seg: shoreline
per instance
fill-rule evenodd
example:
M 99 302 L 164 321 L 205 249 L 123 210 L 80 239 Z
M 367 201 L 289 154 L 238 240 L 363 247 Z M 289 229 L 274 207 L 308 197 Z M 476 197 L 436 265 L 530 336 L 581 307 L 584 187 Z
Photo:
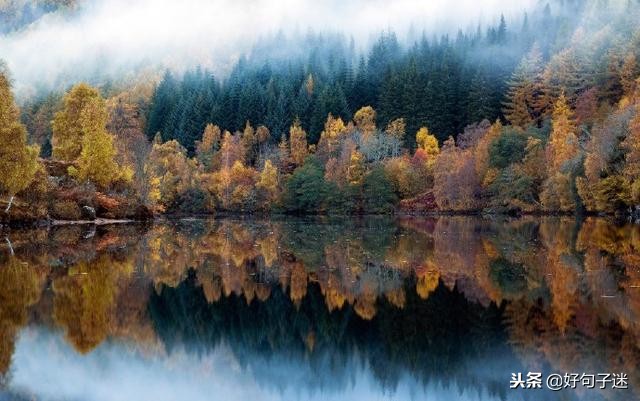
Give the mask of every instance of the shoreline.
M 161 222 L 196 220 L 219 218 L 284 218 L 288 217 L 305 218 L 359 218 L 378 217 L 411 218 L 465 217 L 492 218 L 507 218 L 516 219 L 528 217 L 573 217 L 578 220 L 588 217 L 610 218 L 637 221 L 633 213 L 614 214 L 610 213 L 593 213 L 589 212 L 579 213 L 557 212 L 546 212 L 542 211 L 515 213 L 490 212 L 480 210 L 476 211 L 430 211 L 400 212 L 385 214 L 342 214 L 320 213 L 301 213 L 297 214 L 281 213 L 247 213 L 226 211 L 215 213 L 191 214 L 187 215 L 179 214 L 163 214 L 157 215 L 150 219 L 141 220 L 135 219 L 121 219 L 99 218 L 92 220 L 83 219 L 79 220 L 44 219 L 32 220 L 8 220 L 0 224 L 0 228 L 20 227 L 25 228 L 72 226 L 77 225 L 93 225 L 98 226 L 128 224 L 143 224 Z

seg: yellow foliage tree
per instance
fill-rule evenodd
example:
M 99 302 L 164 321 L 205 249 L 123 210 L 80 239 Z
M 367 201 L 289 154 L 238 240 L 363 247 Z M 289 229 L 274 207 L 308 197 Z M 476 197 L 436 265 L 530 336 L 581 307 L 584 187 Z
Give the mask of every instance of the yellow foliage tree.
M 245 126 L 241 140 L 242 145 L 244 149 L 244 158 L 249 165 L 254 161 L 257 156 L 257 149 L 258 141 L 256 136 L 255 131 L 249 121 L 247 121 Z
M 81 180 L 88 180 L 95 183 L 100 187 L 105 188 L 118 179 L 123 178 L 129 182 L 133 176 L 130 169 L 121 169 L 115 161 L 116 151 L 113 144 L 113 136 L 106 131 L 107 112 L 104 101 L 100 98 L 95 98 L 88 102 L 83 109 L 80 118 L 82 129 L 82 149 L 78 159 L 78 170 L 70 166 L 70 173 Z
M 363 135 L 366 138 L 375 132 L 376 126 L 376 113 L 374 109 L 370 106 L 365 106 L 358 110 L 354 115 L 354 121 L 357 127 Z
M 300 121 L 297 117 L 293 124 L 290 128 L 290 153 L 293 163 L 299 166 L 303 164 L 306 157 L 308 153 L 308 147 L 306 137 L 306 132 L 302 129 Z
M 540 197 L 542 203 L 546 210 L 569 211 L 575 209 L 575 203 L 573 170 L 566 164 L 578 157 L 578 141 L 575 133 L 576 129 L 572 114 L 565 97 L 562 93 L 555 104 L 552 119 L 552 130 L 546 150 L 546 158 L 548 179 L 543 185 L 543 189 Z
M 4 213 L 9 213 L 15 194 L 27 187 L 32 182 L 39 164 L 37 159 L 40 149 L 36 146 L 27 146 L 27 137 L 26 128 L 20 122 L 18 109 L 14 102 L 8 78 L 0 66 L 0 190 L 9 194 L 9 201 Z
M 491 143 L 500 136 L 503 128 L 502 123 L 497 119 L 494 124 L 492 124 L 488 131 L 478 141 L 474 150 L 475 162 L 475 168 L 477 176 L 483 187 L 486 187 L 492 183 L 497 173 L 489 173 L 489 151 Z
M 205 170 L 211 170 L 214 152 L 220 148 L 221 130 L 217 125 L 207 124 L 203 133 L 202 140 L 196 142 L 196 157 L 199 163 L 204 166 Z
M 347 170 L 347 178 L 350 184 L 355 185 L 361 183 L 365 173 L 365 168 L 363 155 L 359 152 L 354 149 L 351 153 L 349 166 Z
M 419 150 L 423 151 L 425 153 L 427 165 L 430 168 L 432 168 L 439 153 L 439 147 L 437 139 L 434 135 L 430 134 L 427 127 L 421 127 L 416 135 L 416 142 Z
M 272 164 L 271 160 L 267 160 L 260 175 L 256 186 L 260 189 L 266 194 L 265 198 L 265 202 L 270 202 L 276 199 L 278 188 L 278 171 L 276 167 Z
M 61 160 L 74 161 L 79 157 L 82 150 L 84 132 L 83 121 L 82 115 L 86 107 L 95 100 L 100 98 L 98 90 L 84 83 L 80 83 L 72 88 L 64 97 L 64 106 L 62 110 L 55 115 L 52 123 L 53 137 L 52 135 L 53 157 Z
M 323 154 L 329 157 L 337 151 L 340 139 L 346 132 L 346 128 L 343 120 L 339 117 L 335 117 L 331 114 L 329 114 L 324 125 L 324 129 L 321 134 L 318 146 L 319 153 Z
M 260 159 L 261 158 L 264 151 L 265 146 L 266 146 L 271 134 L 269 130 L 266 126 L 262 125 L 261 125 L 256 128 L 256 135 L 258 143 L 259 155 Z
M 177 141 L 172 140 L 165 143 L 158 141 L 154 142 L 145 170 L 151 184 L 150 195 L 150 200 L 156 203 L 152 206 L 160 211 L 164 211 L 173 204 L 179 195 L 195 185 L 195 173 L 196 167 L 194 162 L 186 157 L 186 149 L 180 145 Z
M 547 147 L 547 169 L 550 175 L 555 172 L 560 171 L 565 163 L 575 158 L 578 153 L 578 142 L 576 134 L 576 127 L 573 118 L 573 114 L 567 102 L 565 95 L 561 94 L 554 106 L 552 117 L 552 130 Z
M 404 118 L 399 118 L 393 120 L 389 122 L 385 130 L 385 133 L 396 138 L 401 141 L 403 140 L 406 132 L 406 123 Z

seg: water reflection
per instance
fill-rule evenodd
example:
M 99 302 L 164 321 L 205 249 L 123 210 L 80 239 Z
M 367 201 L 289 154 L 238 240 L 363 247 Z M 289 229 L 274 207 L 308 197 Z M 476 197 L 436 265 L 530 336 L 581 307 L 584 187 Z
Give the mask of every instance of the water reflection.
M 120 399 L 209 399 L 214 388 L 227 399 L 537 399 L 631 399 L 638 396 L 640 352 L 640 226 L 615 224 L 601 219 L 534 218 L 493 221 L 466 216 L 428 219 L 298 220 L 191 220 L 150 226 L 74 227 L 9 232 L 0 253 L 0 369 L 4 389 L 0 398 L 113 400 Z M 537 391 L 509 390 L 510 373 L 520 371 L 611 373 L 628 373 L 630 390 Z

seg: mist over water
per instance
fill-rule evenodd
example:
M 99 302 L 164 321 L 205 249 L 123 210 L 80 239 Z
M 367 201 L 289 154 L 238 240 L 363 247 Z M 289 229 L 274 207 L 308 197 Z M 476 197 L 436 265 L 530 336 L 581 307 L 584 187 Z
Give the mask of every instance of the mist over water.
M 354 40 L 359 49 L 364 50 L 373 37 L 386 30 L 396 31 L 401 39 L 412 35 L 455 34 L 458 30 L 473 31 L 479 23 L 484 26 L 496 22 L 501 14 L 518 20 L 525 10 L 535 4 L 534 0 L 514 2 L 503 0 L 458 0 L 454 2 L 407 0 L 393 1 L 379 0 L 321 1 L 216 0 L 154 1 L 95 0 L 82 5 L 80 9 L 64 13 L 49 13 L 23 29 L 0 37 L 0 58 L 6 61 L 14 79 L 18 93 L 40 86 L 66 85 L 79 80 L 105 76 L 110 78 L 124 76 L 135 70 L 164 67 L 179 69 L 202 65 L 223 76 L 241 55 L 248 53 L 257 40 L 281 33 L 293 38 L 302 37 L 310 32 L 325 33 L 339 33 Z M 291 41 L 292 48 L 300 44 L 295 41 Z

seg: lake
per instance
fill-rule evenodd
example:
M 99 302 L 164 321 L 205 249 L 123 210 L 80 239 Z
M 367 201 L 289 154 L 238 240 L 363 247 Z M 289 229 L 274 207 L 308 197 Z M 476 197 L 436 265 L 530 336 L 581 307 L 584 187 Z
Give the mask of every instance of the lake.
M 74 226 L 4 231 L 0 238 L 0 400 L 195 400 L 634 400 L 640 395 L 640 226 L 592 218 L 579 222 L 572 218 L 548 217 L 518 218 L 440 217 L 436 218 L 371 218 L 195 219 L 161 222 L 151 225 Z M 546 380 L 561 374 L 564 388 L 552 392 Z M 541 374 L 542 388 L 536 388 L 536 372 Z

